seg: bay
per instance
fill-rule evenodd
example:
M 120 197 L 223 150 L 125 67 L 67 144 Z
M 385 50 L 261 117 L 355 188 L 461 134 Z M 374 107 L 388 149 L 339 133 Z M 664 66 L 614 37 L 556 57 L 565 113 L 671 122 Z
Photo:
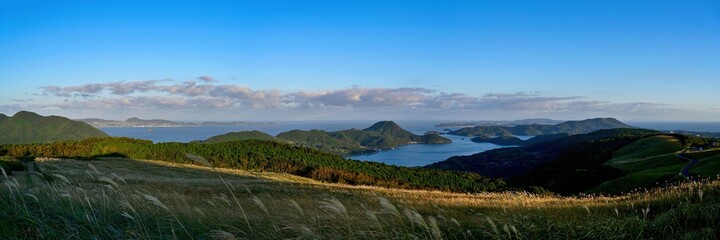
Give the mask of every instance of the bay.
M 318 129 L 328 131 L 334 131 L 355 128 L 361 129 L 371 126 L 375 121 L 283 121 L 265 125 L 214 126 L 168 127 L 144 128 L 138 127 L 122 127 L 100 128 L 111 136 L 119 136 L 150 140 L 154 142 L 189 142 L 197 140 L 203 140 L 216 135 L 237 131 L 258 130 L 274 136 L 282 132 L 296 129 L 305 130 Z M 393 165 L 413 167 L 418 166 L 423 166 L 458 155 L 468 155 L 501 147 L 501 146 L 489 143 L 479 143 L 471 142 L 469 137 L 442 135 L 451 139 L 453 143 L 445 144 L 412 144 L 368 154 L 346 156 L 347 158 L 366 161 L 375 161 Z M 433 126 L 438 122 L 422 121 L 396 121 L 400 126 L 416 134 L 421 135 L 428 131 L 442 131 L 442 129 Z
M 470 155 L 489 150 L 508 146 L 501 146 L 490 143 L 482 143 L 472 142 L 469 137 L 456 136 L 452 135 L 441 135 L 444 137 L 451 139 L 453 143 L 445 144 L 414 144 L 401 146 L 390 150 L 384 150 L 372 153 L 347 156 L 348 158 L 369 161 L 381 162 L 394 165 L 411 167 L 422 166 L 445 160 L 453 156 L 466 155 Z M 519 137 L 526 140 L 529 137 Z

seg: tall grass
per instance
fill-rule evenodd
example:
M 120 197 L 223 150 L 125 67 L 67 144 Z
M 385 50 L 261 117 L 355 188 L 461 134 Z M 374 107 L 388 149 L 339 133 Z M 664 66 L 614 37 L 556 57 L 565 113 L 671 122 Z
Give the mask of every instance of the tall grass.
M 130 160 L 112 160 L 85 162 L 70 160 L 47 160 L 37 164 L 44 173 L 28 175 L 32 182 L 2 177 L 4 187 L 0 192 L 0 239 L 245 239 L 323 238 L 328 239 L 626 239 L 646 239 L 717 238 L 720 227 L 720 181 L 688 182 L 666 188 L 640 191 L 616 197 L 589 196 L 568 198 L 534 195 L 522 192 L 486 194 L 455 194 L 427 191 L 416 191 L 315 184 L 285 180 L 273 174 L 273 180 L 227 173 L 223 170 L 177 167 Z

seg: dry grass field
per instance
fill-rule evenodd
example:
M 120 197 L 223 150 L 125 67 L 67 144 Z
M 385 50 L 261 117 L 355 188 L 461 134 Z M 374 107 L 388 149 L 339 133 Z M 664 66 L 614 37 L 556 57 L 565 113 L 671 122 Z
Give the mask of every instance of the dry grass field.
M 594 196 L 561 197 L 549 195 L 534 195 L 523 192 L 464 194 L 435 191 L 418 191 L 324 183 L 292 175 L 262 172 L 252 172 L 167 163 L 158 161 L 107 158 L 89 161 L 65 159 L 39 159 L 34 164 L 38 172 L 16 177 L 3 177 L 0 204 L 0 239 L 317 239 L 630 239 L 691 239 L 716 238 L 720 220 L 720 181 L 689 182 L 675 186 L 610 197 Z

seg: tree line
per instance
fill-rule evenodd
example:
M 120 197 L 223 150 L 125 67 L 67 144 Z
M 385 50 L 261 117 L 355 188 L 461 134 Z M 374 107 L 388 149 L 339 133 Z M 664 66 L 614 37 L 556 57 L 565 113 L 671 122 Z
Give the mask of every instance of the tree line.
M 149 159 L 180 163 L 198 164 L 185 157 L 187 153 L 203 157 L 216 167 L 269 172 L 287 173 L 323 181 L 352 184 L 411 189 L 432 189 L 459 192 L 501 191 L 508 187 L 502 180 L 483 177 L 477 174 L 442 170 L 402 167 L 373 162 L 369 162 L 347 159 L 340 156 L 313 149 L 269 141 L 257 140 L 250 140 L 215 143 L 152 143 L 151 141 L 117 137 L 88 139 L 79 141 L 68 141 L 42 144 L 0 145 L 0 154 L 16 157 L 46 157 L 88 159 L 106 156 L 118 156 L 139 159 Z

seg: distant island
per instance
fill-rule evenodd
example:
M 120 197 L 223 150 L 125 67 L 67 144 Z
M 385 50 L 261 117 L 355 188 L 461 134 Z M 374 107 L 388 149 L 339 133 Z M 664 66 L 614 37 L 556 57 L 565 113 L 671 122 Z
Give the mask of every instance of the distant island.
M 198 123 L 190 122 L 179 122 L 161 119 L 149 119 L 149 120 L 132 117 L 123 121 L 99 119 L 100 118 L 94 118 L 76 119 L 76 121 L 84 122 L 98 128 L 113 127 L 175 127 L 198 126 L 230 126 L 253 125 L 272 125 L 272 122 L 252 122 L 244 121 L 222 122 L 202 122 Z
M 448 128 L 466 127 L 483 126 L 501 126 L 510 127 L 520 125 L 525 125 L 538 124 L 549 125 L 562 123 L 564 121 L 544 118 L 536 118 L 532 119 L 527 119 L 508 121 L 464 121 L 450 122 L 442 123 L 435 125 L 435 127 Z
M 211 137 L 203 142 L 214 143 L 231 141 L 252 140 L 250 139 L 274 141 L 284 143 L 288 143 L 300 146 L 318 149 L 327 152 L 346 155 L 394 148 L 400 146 L 410 144 L 442 144 L 449 143 L 452 141 L 433 132 L 426 133 L 425 135 L 416 135 L 404 129 L 392 121 L 380 121 L 365 129 L 353 129 L 331 132 L 315 129 L 307 131 L 303 130 L 293 130 L 281 133 L 276 136 L 272 136 L 259 131 L 245 131 L 228 133 Z
M 544 124 L 517 125 L 512 127 L 500 126 L 482 126 L 468 127 L 448 132 L 447 134 L 463 136 L 479 136 L 489 138 L 508 136 L 532 136 L 565 133 L 572 135 L 588 133 L 599 130 L 618 128 L 634 128 L 614 118 L 594 118 L 578 121 L 568 121 L 552 125 Z
M 552 140 L 576 134 L 584 134 L 599 130 L 619 128 L 637 128 L 613 118 L 595 118 L 578 121 L 568 121 L 552 125 L 537 124 L 523 125 L 518 125 L 509 127 L 505 126 L 481 126 L 467 127 L 455 130 L 449 130 L 447 134 L 473 137 L 470 141 L 482 143 L 491 143 L 506 146 L 520 146 L 531 145 L 538 142 Z M 720 133 L 714 132 L 701 132 L 681 130 L 666 130 L 658 132 L 669 134 L 675 134 L 686 135 L 705 138 L 720 138 Z M 536 136 L 526 140 L 520 139 L 516 136 Z

